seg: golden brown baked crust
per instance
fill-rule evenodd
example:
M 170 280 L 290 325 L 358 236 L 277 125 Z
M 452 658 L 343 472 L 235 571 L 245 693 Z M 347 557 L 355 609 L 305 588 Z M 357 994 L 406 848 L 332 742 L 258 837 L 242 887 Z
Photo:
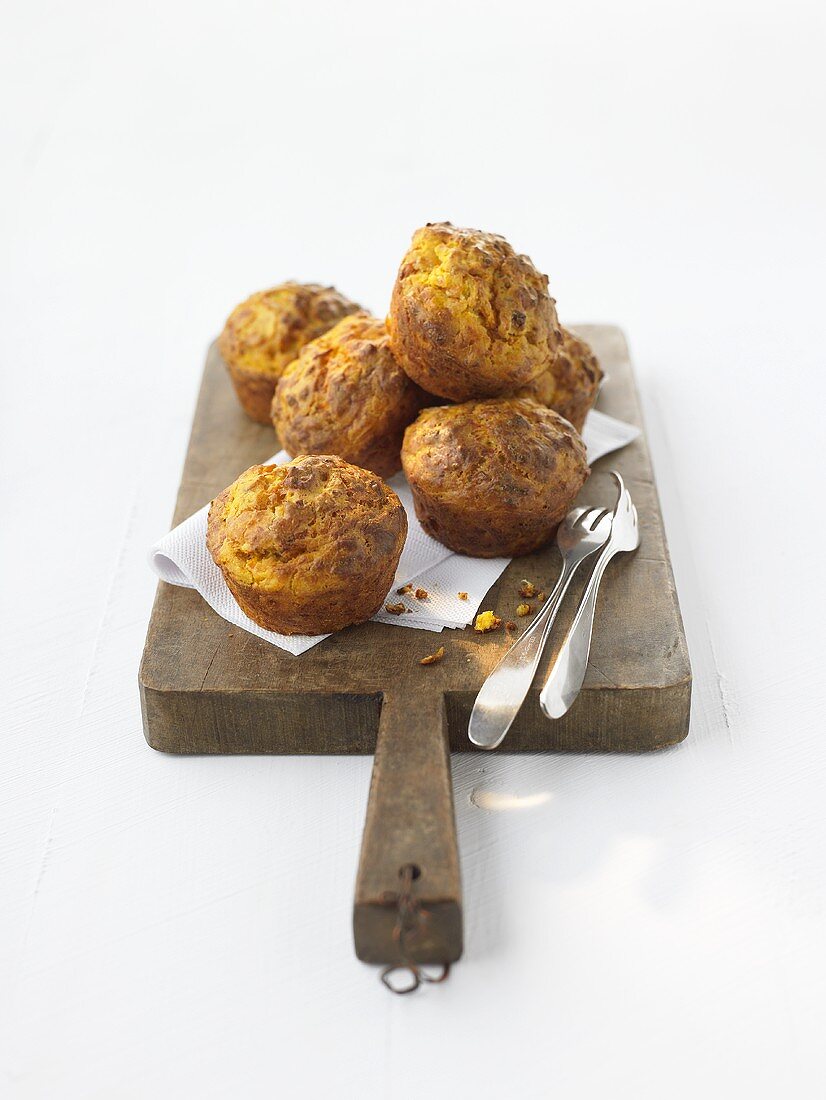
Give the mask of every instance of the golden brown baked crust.
M 517 392 L 516 396 L 529 397 L 558 412 L 573 424 L 576 429 L 581 432 L 588 412 L 595 403 L 603 376 L 603 372 L 595 355 L 587 343 L 566 329 L 561 328 L 562 338 L 556 359 L 551 365 L 524 387 Z
M 269 410 L 277 379 L 258 371 L 250 371 L 226 364 L 238 400 L 244 412 L 253 420 L 259 423 L 269 423 Z
M 401 468 L 400 453 L 403 432 L 423 407 L 433 401 L 400 369 L 391 351 L 385 323 L 363 312 L 344 318 L 322 336 L 304 346 L 296 360 L 288 366 L 279 381 L 272 405 L 272 421 L 283 447 L 291 454 L 336 454 L 347 461 L 388 478 Z
M 427 532 L 455 551 L 479 557 L 515 556 L 531 552 L 551 539 L 589 474 L 583 440 L 566 419 L 530 399 L 498 398 L 424 410 L 405 434 L 402 455 L 403 468 L 412 490 L 417 516 Z
M 399 269 L 392 296 L 388 325 L 395 357 L 410 377 L 428 392 L 456 401 L 515 392 L 549 366 L 556 354 L 559 336 L 555 303 L 548 293 L 548 277 L 538 272 L 528 257 L 516 253 L 503 237 L 471 229 L 459 229 L 446 222 L 429 224 L 417 231 Z
M 211 503 L 207 528 L 207 546 L 241 609 L 259 625 L 279 633 L 312 635 L 332 632 L 373 617 L 390 589 L 407 533 L 407 517 L 397 496 L 379 477 L 330 455 L 299 456 L 283 466 L 259 465 L 251 467 Z
M 360 308 L 332 287 L 286 282 L 270 289 L 253 294 L 232 311 L 219 338 L 219 350 L 227 366 L 241 405 L 251 418 L 263 423 L 270 423 L 270 407 L 275 386 L 284 369 L 298 354 L 303 345 L 324 333 L 340 319 Z

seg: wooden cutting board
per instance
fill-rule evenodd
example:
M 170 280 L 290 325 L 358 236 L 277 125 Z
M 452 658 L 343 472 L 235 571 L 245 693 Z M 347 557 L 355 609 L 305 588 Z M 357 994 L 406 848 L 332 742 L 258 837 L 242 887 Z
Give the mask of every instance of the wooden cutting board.
M 176 753 L 376 754 L 355 907 L 356 949 L 368 961 L 447 961 L 461 953 L 461 906 L 448 751 L 476 751 L 466 738 L 467 722 L 476 693 L 510 641 L 504 632 L 479 635 L 471 629 L 434 633 L 372 622 L 345 629 L 297 658 L 222 620 L 194 591 L 159 583 L 139 676 L 145 738 L 154 749 Z M 616 497 L 609 471 L 617 468 L 636 502 L 641 526 L 641 545 L 634 555 L 620 555 L 609 567 L 600 591 L 589 667 L 581 695 L 564 719 L 550 723 L 539 710 L 539 687 L 555 646 L 552 642 L 529 696 L 500 751 L 647 751 L 678 743 L 688 732 L 691 688 L 690 664 L 645 435 L 625 448 L 596 462 L 579 502 L 609 506 Z M 239 409 L 215 345 L 208 354 L 173 521 L 175 525 L 213 498 L 242 471 L 279 450 L 273 430 L 249 421 Z M 604 413 L 643 426 L 625 338 L 615 326 L 583 325 L 576 328 L 593 347 L 608 376 L 597 405 Z M 523 577 L 549 592 L 560 568 L 559 553 L 552 547 L 512 562 L 480 607 L 517 622 L 518 586 Z M 428 915 L 426 929 L 401 954 L 398 943 L 395 902 L 400 867 L 416 865 L 415 896 Z M 574 583 L 553 632 L 558 646 L 590 571 L 586 568 Z M 440 664 L 421 666 L 418 660 L 444 643 L 446 654 Z

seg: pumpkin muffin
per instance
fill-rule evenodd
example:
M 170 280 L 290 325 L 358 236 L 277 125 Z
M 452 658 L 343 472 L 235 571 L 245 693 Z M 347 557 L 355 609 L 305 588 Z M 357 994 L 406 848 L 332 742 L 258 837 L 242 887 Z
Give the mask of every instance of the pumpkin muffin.
M 388 478 L 401 468 L 400 451 L 404 431 L 422 408 L 433 400 L 408 378 L 395 361 L 384 322 L 362 312 L 344 318 L 322 336 L 304 346 L 296 360 L 288 366 L 278 383 L 272 405 L 272 421 L 282 444 L 290 454 L 336 454 L 347 461 Z
M 232 311 L 219 338 L 218 347 L 227 367 L 241 406 L 252 419 L 262 423 L 270 423 L 270 408 L 276 383 L 287 365 L 295 359 L 303 345 L 324 333 L 340 319 L 360 308 L 332 287 L 286 282 L 270 289 L 255 293 Z
M 557 356 L 553 363 L 527 385 L 519 390 L 516 396 L 530 397 L 559 413 L 573 424 L 577 431 L 582 431 L 587 414 L 595 403 L 603 376 L 603 372 L 595 355 L 587 343 L 566 329 L 561 328 L 562 338 Z
M 426 409 L 406 431 L 402 451 L 403 467 L 412 491 L 417 516 L 426 531 L 454 551 L 478 557 L 525 555 L 551 540 L 589 474 L 584 443 L 570 423 L 555 412 L 528 398 L 497 398 Z
M 407 532 L 407 516 L 396 494 L 377 476 L 331 455 L 300 456 L 285 465 L 255 465 L 246 471 L 211 503 L 208 517 L 207 546 L 241 609 L 261 627 L 284 634 L 326 634 L 371 618 L 381 606 L 392 584 Z
M 394 355 L 406 373 L 426 391 L 454 401 L 514 393 L 550 366 L 556 356 L 560 335 L 554 299 L 548 293 L 548 278 L 537 270 L 527 256 L 517 254 L 503 237 L 472 229 L 461 229 L 446 222 L 429 224 L 417 231 L 401 264 L 392 294 L 388 323 Z

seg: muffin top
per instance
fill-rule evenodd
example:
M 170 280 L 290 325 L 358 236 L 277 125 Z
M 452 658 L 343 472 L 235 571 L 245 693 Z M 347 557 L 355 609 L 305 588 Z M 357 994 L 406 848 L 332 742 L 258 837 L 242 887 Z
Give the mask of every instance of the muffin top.
M 358 310 L 359 306 L 343 296 L 334 287 L 286 282 L 268 290 L 255 293 L 233 310 L 219 339 L 219 350 L 227 365 L 243 370 L 263 373 L 277 379 L 306 343 L 323 334 L 341 318 Z
M 520 508 L 533 502 L 548 503 L 559 490 L 567 494 L 572 484 L 578 489 L 589 473 L 584 442 L 571 424 L 560 415 L 528 398 L 497 398 L 425 409 L 406 432 L 402 454 L 404 469 L 415 488 L 438 498 L 467 506 Z
M 280 378 L 272 406 L 273 421 L 283 444 L 291 453 L 333 452 L 387 476 L 399 469 L 399 453 L 402 431 L 430 399 L 400 368 L 392 353 L 385 323 L 363 312 L 343 318 L 331 330 L 305 346 Z M 371 456 L 379 460 L 379 466 L 371 463 Z
M 417 231 L 400 267 L 392 297 L 389 323 L 393 348 L 403 368 L 418 382 L 430 391 L 456 401 L 511 392 L 544 370 L 555 358 L 559 337 L 555 303 L 548 293 L 548 278 L 537 270 L 527 256 L 517 254 L 503 237 L 473 229 L 461 229 L 444 222 L 429 224 Z M 428 372 L 429 360 L 439 369 Z M 429 374 L 426 381 L 420 376 L 423 370 Z
M 597 358 L 587 343 L 566 329 L 561 328 L 562 339 L 556 358 L 552 364 L 524 387 L 519 390 L 517 396 L 531 397 L 558 412 L 572 423 L 581 432 L 586 415 L 596 399 L 603 374 Z
M 300 456 L 283 465 L 255 465 L 246 471 L 211 503 L 207 540 L 213 560 L 241 584 L 272 590 L 288 587 L 297 594 L 317 590 L 325 583 L 344 583 L 363 574 L 379 558 L 397 553 L 398 539 L 407 532 L 406 514 L 397 496 L 379 477 L 331 455 Z

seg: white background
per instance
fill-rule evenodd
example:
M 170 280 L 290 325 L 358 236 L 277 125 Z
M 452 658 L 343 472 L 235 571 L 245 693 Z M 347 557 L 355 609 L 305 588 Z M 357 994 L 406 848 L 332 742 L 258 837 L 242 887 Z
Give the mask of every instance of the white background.
M 824 5 L 789 2 L 368 3 L 3 2 L 1 46 L 0 288 L 3 690 L 0 860 L 0 1095 L 11 1098 L 436 1097 L 806 1097 L 822 1095 L 825 873 L 822 477 L 824 473 Z M 206 345 L 240 297 L 286 277 L 325 281 L 383 312 L 398 261 L 415 226 L 439 218 L 502 232 L 549 273 L 563 321 L 612 321 L 626 328 L 637 367 L 697 683 L 691 734 L 681 747 L 649 758 L 463 756 L 453 762 L 466 900 L 466 955 L 446 985 L 394 999 L 351 951 L 350 910 L 370 759 L 178 759 L 155 754 L 142 741 L 136 673 L 155 585 L 144 548 L 168 527 Z

